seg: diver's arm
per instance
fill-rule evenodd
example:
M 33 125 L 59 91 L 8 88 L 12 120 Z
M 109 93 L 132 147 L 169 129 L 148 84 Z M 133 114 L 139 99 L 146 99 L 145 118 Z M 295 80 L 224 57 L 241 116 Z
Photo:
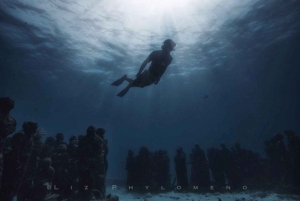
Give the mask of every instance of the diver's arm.
M 139 76 L 142 72 L 146 66 L 151 60 L 151 53 L 147 58 L 142 64 L 139 70 L 139 71 L 136 76 Z

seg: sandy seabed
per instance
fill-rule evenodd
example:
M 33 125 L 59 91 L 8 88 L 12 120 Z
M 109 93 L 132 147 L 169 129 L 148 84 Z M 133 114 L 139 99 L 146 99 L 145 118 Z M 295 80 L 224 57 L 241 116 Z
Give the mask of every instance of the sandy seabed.
M 181 201 L 300 201 L 300 195 L 285 194 L 281 194 L 275 193 L 271 191 L 246 191 L 238 193 L 239 192 L 228 192 L 222 193 L 216 192 L 199 194 L 201 193 L 191 193 L 175 192 L 175 191 L 163 193 L 156 194 L 148 193 L 142 194 L 129 192 L 121 188 L 110 190 L 106 193 L 110 193 L 119 196 L 119 201 L 172 201 L 176 200 Z

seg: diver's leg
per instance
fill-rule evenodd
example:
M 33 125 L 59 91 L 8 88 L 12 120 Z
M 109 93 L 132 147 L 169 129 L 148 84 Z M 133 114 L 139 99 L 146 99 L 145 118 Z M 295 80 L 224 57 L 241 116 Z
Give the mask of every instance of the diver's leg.
M 145 88 L 143 87 L 148 86 L 154 83 L 153 82 L 151 79 L 150 79 L 146 77 L 142 77 L 144 78 L 137 80 L 139 79 L 134 80 L 131 84 L 131 87 L 136 87 Z
M 130 83 L 126 88 L 121 91 L 117 96 L 122 97 L 127 93 L 132 86 Z
M 146 69 L 143 73 L 132 82 L 132 87 L 138 87 L 142 88 L 146 86 L 148 86 L 152 84 L 154 82 L 153 77 L 149 71 L 147 70 Z
M 134 80 L 130 78 L 127 77 L 124 79 L 130 83 L 133 83 Z
M 122 84 L 124 80 L 127 80 L 127 75 L 122 76 L 120 79 L 119 79 L 112 83 L 111 85 L 116 86 L 118 86 Z

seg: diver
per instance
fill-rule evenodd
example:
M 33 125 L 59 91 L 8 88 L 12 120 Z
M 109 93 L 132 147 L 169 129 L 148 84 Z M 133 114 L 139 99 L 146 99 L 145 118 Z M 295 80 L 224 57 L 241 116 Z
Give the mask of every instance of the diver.
M 172 61 L 172 57 L 170 54 L 171 51 L 173 51 L 176 44 L 173 40 L 169 39 L 168 39 L 163 42 L 163 44 L 161 47 L 162 50 L 153 51 L 142 64 L 139 71 L 136 76 L 135 80 L 129 78 L 125 75 L 116 81 L 111 84 L 114 86 L 118 86 L 122 84 L 125 80 L 129 82 L 128 86 L 120 92 L 117 96 L 122 97 L 128 92 L 131 87 L 139 87 L 144 88 L 142 87 L 148 86 L 152 84 L 157 84 L 160 80 L 161 77 L 164 73 L 168 66 Z M 146 66 L 150 61 L 152 62 L 150 68 L 144 71 L 143 71 Z

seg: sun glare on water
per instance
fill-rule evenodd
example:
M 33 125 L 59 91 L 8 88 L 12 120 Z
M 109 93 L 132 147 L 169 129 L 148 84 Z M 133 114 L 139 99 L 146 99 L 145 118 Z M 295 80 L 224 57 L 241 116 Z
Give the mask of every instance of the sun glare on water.
M 115 53 L 115 49 L 107 46 L 107 42 L 122 47 L 126 46 L 126 50 L 137 51 L 143 51 L 147 52 L 150 44 L 159 44 L 167 38 L 171 38 L 175 40 L 177 44 L 192 45 L 203 39 L 202 35 L 207 32 L 213 32 L 227 20 L 243 13 L 249 3 L 255 2 L 256 0 L 181 0 L 92 0 L 67 1 L 43 1 L 42 5 L 39 1 L 31 1 L 27 0 L 22 3 L 30 8 L 46 11 L 41 14 L 28 11 L 22 7 L 16 11 L 12 10 L 18 19 L 22 20 L 26 19 L 32 25 L 41 28 L 42 31 L 34 30 L 35 34 L 48 34 L 56 36 L 56 34 L 67 36 L 69 44 L 74 50 L 78 50 L 78 54 L 87 60 L 94 58 L 98 58 L 102 56 L 104 60 L 110 60 L 109 54 Z M 104 52 L 99 56 L 100 51 Z
M 169 12 L 173 10 L 183 10 L 187 9 L 188 6 L 192 6 L 194 0 L 180 0 L 176 1 L 172 0 L 130 0 L 126 2 L 129 7 L 135 7 L 144 11 L 146 11 L 147 14 L 155 14 L 160 13 Z
M 230 16 L 237 16 L 241 11 L 239 8 L 240 5 L 242 8 L 250 2 L 249 0 L 242 1 L 234 0 L 227 1 L 225 0 L 150 0 L 105 0 L 100 2 L 97 9 L 100 14 L 102 9 L 111 14 L 118 13 L 118 18 L 115 24 L 122 24 L 122 26 L 136 34 L 141 36 L 154 37 L 159 35 L 163 37 L 166 36 L 183 38 L 188 43 L 195 43 L 200 33 L 204 31 L 216 29 L 220 25 Z
M 131 31 L 145 35 L 151 36 L 148 34 L 160 35 L 167 34 L 172 35 L 179 29 L 184 29 L 188 26 L 191 26 L 191 23 L 196 23 L 192 16 L 199 4 L 194 0 L 181 0 L 176 1 L 172 0 L 128 0 L 124 1 L 118 0 L 106 0 L 101 2 L 99 6 L 103 9 L 107 11 L 107 13 L 114 13 L 116 12 L 121 15 L 118 22 Z

